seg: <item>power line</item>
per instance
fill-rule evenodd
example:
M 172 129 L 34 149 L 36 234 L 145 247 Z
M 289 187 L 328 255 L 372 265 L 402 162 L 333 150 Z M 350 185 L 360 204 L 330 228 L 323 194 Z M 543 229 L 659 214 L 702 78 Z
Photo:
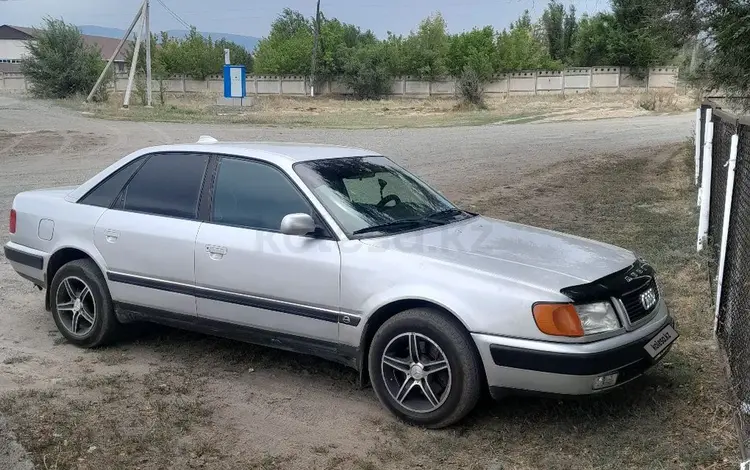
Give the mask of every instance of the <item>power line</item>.
M 189 30 L 191 29 L 191 25 L 189 24 L 185 21 L 176 13 L 165 4 L 163 0 L 157 0 L 160 5 L 173 17 L 185 27 Z

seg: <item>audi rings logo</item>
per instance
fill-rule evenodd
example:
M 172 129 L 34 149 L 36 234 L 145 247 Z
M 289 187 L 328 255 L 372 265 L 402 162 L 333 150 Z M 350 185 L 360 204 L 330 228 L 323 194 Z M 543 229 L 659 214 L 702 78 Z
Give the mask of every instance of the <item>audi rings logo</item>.
M 653 287 L 647 290 L 640 295 L 640 300 L 645 310 L 649 310 L 653 308 L 657 302 L 657 298 L 656 293 Z

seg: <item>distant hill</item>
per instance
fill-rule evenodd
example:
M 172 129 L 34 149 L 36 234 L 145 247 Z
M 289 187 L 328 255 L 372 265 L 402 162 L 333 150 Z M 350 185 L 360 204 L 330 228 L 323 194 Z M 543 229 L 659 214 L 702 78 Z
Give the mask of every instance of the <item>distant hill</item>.
M 225 39 L 234 42 L 243 46 L 249 51 L 253 51 L 260 39 L 256 37 L 232 34 L 211 32 L 201 32 L 202 35 L 209 36 L 214 40 Z M 125 30 L 114 28 L 102 27 L 94 25 L 82 25 L 78 27 L 84 35 L 88 35 L 101 36 L 115 38 L 120 38 L 124 35 Z M 187 35 L 188 30 L 168 30 L 168 34 L 173 37 L 183 37 Z

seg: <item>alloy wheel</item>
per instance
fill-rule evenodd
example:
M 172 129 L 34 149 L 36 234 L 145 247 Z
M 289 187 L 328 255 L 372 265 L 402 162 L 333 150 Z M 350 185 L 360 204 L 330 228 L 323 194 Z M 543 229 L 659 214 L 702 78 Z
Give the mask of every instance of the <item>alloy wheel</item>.
M 58 287 L 55 298 L 56 302 L 55 304 L 60 320 L 60 322 L 67 331 L 76 336 L 85 336 L 90 332 L 94 325 L 97 313 L 96 308 L 96 302 L 92 292 L 87 283 L 78 277 L 70 276 L 62 280 Z
M 387 390 L 390 395 L 399 405 L 408 410 L 417 413 L 429 413 L 439 408 L 449 396 L 452 383 L 452 371 L 446 355 L 437 343 L 425 335 L 413 332 L 407 332 L 394 337 L 385 348 L 381 360 L 381 372 Z

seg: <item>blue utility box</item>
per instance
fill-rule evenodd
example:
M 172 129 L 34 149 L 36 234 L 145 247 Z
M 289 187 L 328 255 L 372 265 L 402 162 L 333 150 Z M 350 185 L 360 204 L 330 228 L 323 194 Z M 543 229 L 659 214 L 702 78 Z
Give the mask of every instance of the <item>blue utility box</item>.
M 224 98 L 244 98 L 246 95 L 246 67 L 243 65 L 224 65 Z

